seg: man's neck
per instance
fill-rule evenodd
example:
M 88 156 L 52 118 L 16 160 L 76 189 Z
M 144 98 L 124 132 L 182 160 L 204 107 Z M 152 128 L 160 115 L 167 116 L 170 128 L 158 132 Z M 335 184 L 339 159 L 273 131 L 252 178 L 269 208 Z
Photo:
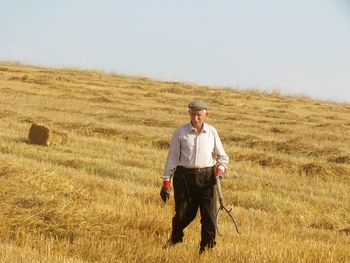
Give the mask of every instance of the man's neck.
M 201 126 L 200 128 L 199 126 L 199 128 L 193 125 L 191 121 L 192 128 L 193 127 L 197 133 L 201 133 L 204 127 L 204 122 Z

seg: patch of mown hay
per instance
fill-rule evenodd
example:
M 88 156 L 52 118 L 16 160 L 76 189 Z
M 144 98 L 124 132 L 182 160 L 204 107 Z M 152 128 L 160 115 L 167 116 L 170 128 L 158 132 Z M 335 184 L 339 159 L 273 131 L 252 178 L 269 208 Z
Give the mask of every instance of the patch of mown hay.
M 322 215 L 317 218 L 315 218 L 313 223 L 310 226 L 310 227 L 318 229 L 333 230 L 337 230 L 342 224 L 342 222 L 337 218 L 331 215 L 327 215 L 323 216 Z
M 97 96 L 99 97 L 94 97 L 89 99 L 89 101 L 99 103 L 108 103 L 113 102 L 113 100 L 105 96 Z
M 156 139 L 152 142 L 154 146 L 158 148 L 159 149 L 168 149 L 170 146 L 170 140 L 165 138 L 158 138 Z
M 331 162 L 337 163 L 340 164 L 350 164 L 350 157 L 348 156 L 334 156 L 336 157 L 329 158 L 328 161 Z
M 288 130 L 284 128 L 277 127 L 273 127 L 269 129 L 270 132 L 275 133 L 285 134 Z
M 349 167 L 342 165 L 344 164 L 332 163 L 319 161 L 315 161 L 309 160 L 307 163 L 306 159 L 302 161 L 291 159 L 285 156 L 281 156 L 271 154 L 254 152 L 228 152 L 230 157 L 231 161 L 236 163 L 245 162 L 267 169 L 278 169 L 284 171 L 285 173 L 298 175 L 301 176 L 314 177 L 318 177 L 326 180 L 331 179 L 342 178 L 347 177 L 350 172 Z
M 66 133 L 61 132 L 53 130 L 50 130 L 48 127 L 34 123 L 31 126 L 28 137 L 31 143 L 41 145 L 47 146 L 51 145 L 64 144 L 67 142 L 68 136 Z
M 292 162 L 288 160 L 270 155 L 261 153 L 237 153 L 232 156 L 230 156 L 231 160 L 238 162 L 246 161 L 266 168 L 277 168 L 286 170 L 290 170 L 296 165 Z
M 311 176 L 315 176 L 320 177 L 325 179 L 328 178 L 338 178 L 343 177 L 348 175 L 349 171 L 343 167 L 336 165 L 332 165 L 325 163 L 310 162 L 303 164 L 299 165 L 299 174 L 302 175 Z
M 346 228 L 340 229 L 339 231 L 346 234 L 346 235 L 350 235 L 350 227 L 348 227 Z
M 5 118 L 16 116 L 18 115 L 16 112 L 7 110 L 0 110 L 0 119 Z
M 222 137 L 225 142 L 232 145 L 247 148 L 262 150 L 266 152 L 282 153 L 292 155 L 315 158 L 322 158 L 333 157 L 329 162 L 341 163 L 345 163 L 349 162 L 350 158 L 346 156 L 341 156 L 337 158 L 333 158 L 334 156 L 338 156 L 342 154 L 340 150 L 334 147 L 321 147 L 315 146 L 309 143 L 302 141 L 302 138 L 297 137 L 292 139 L 283 141 L 271 140 L 264 140 L 258 136 L 247 134 L 224 134 Z M 273 128 L 273 132 L 276 133 L 276 132 Z

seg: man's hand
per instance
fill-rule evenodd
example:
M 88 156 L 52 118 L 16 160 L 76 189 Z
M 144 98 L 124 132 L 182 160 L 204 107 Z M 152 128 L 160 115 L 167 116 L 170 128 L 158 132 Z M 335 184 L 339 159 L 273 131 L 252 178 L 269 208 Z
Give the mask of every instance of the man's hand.
M 225 170 L 224 166 L 220 165 L 216 168 L 215 177 L 215 179 L 218 178 L 222 179 L 224 175 L 225 171 Z
M 160 192 L 161 199 L 162 199 L 165 204 L 170 197 L 170 181 L 167 181 L 165 180 L 164 179 L 162 188 Z

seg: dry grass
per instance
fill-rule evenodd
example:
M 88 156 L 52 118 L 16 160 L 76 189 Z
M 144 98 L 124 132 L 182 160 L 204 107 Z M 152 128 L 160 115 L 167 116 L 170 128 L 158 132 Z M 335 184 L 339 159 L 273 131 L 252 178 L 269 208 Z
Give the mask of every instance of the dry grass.
M 276 92 L 265 94 L 254 91 L 243 91 L 193 86 L 181 83 L 156 81 L 145 78 L 137 78 L 73 69 L 51 69 L 0 62 L 0 262 L 7 262 L 350 262 L 350 176 L 350 105 L 318 101 L 300 97 L 283 97 Z M 165 250 L 161 249 L 170 234 L 173 202 L 164 206 L 159 199 L 160 180 L 170 139 L 174 128 L 188 120 L 186 105 L 193 97 L 207 100 L 210 106 L 209 122 L 216 126 L 231 160 L 229 173 L 223 181 L 223 189 L 227 204 L 234 206 L 234 211 L 241 224 L 243 234 L 238 236 L 228 219 L 221 218 L 221 226 L 224 236 L 218 238 L 218 245 L 214 250 L 199 257 L 197 252 L 200 224 L 198 218 L 187 230 L 184 244 Z M 47 147 L 30 144 L 27 137 L 32 122 L 42 123 L 69 134 L 68 144 Z

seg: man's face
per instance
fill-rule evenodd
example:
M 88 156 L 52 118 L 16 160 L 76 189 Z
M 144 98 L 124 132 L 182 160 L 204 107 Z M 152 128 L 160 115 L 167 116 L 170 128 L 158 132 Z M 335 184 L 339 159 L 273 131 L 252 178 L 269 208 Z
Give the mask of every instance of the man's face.
M 205 119 L 208 114 L 209 113 L 205 110 L 199 109 L 190 109 L 189 112 L 191 120 L 192 125 L 197 129 L 201 128 L 204 123 Z

